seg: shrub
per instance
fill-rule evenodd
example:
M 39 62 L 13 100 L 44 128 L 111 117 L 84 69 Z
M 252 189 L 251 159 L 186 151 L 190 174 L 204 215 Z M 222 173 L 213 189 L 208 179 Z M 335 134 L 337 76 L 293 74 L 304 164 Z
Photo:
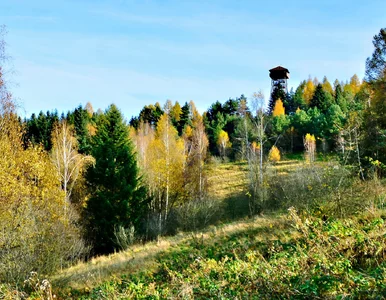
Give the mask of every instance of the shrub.
M 222 215 L 222 209 L 221 202 L 217 200 L 211 199 L 204 199 L 202 200 L 196 199 L 187 202 L 175 209 L 176 218 L 177 223 L 177 227 L 185 231 L 193 231 L 204 228 L 210 224 L 216 223 L 214 222 L 220 219 Z
M 114 228 L 114 236 L 116 244 L 119 246 L 120 250 L 124 250 L 128 249 L 128 247 L 134 243 L 135 239 L 135 230 L 134 226 L 128 227 L 130 228 L 125 228 L 122 226 L 117 226 L 115 227 Z
M 281 158 L 280 151 L 276 146 L 272 146 L 272 147 L 269 153 L 268 157 L 269 161 L 274 162 L 274 163 L 279 162 Z

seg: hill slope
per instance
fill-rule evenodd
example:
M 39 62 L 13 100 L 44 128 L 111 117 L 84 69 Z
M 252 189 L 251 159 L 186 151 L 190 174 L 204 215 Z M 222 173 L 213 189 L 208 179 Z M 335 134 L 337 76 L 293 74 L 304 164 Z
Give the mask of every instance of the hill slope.
M 374 209 L 364 214 L 342 220 L 320 214 L 319 217 L 289 209 L 288 213 L 262 216 L 209 227 L 199 233 L 180 233 L 172 237 L 165 237 L 153 242 L 132 246 L 129 250 L 108 256 L 95 258 L 86 263 L 82 263 L 61 272 L 51 279 L 56 294 L 62 299 L 164 299 L 168 298 L 187 299 L 196 298 L 200 299 L 215 298 L 231 299 L 240 298 L 272 299 L 291 298 L 373 298 L 386 296 L 386 242 L 384 237 L 386 234 L 385 215 L 383 211 Z M 244 193 L 246 166 L 242 164 L 220 164 L 210 171 L 210 179 L 213 183 L 210 193 L 220 201 Z M 278 175 L 291 173 L 297 163 L 283 162 L 275 167 Z

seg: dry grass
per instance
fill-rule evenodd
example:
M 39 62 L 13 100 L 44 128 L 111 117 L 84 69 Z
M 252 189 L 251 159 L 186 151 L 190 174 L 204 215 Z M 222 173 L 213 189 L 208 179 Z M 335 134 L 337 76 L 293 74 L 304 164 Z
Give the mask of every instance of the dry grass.
M 200 232 L 192 233 L 180 233 L 175 236 L 162 238 L 157 241 L 141 244 L 134 245 L 127 250 L 106 256 L 96 257 L 87 262 L 81 262 L 70 268 L 63 270 L 51 278 L 54 287 L 64 290 L 68 289 L 72 289 L 88 291 L 101 284 L 114 278 L 118 278 L 124 274 L 128 274 L 146 270 L 150 272 L 154 271 L 158 268 L 157 257 L 160 254 L 178 246 L 183 243 L 189 240 L 193 240 L 212 243 L 218 240 L 223 239 L 236 234 L 241 234 L 259 229 L 261 229 L 261 234 L 254 237 L 265 241 L 276 238 L 279 233 L 287 226 L 287 219 L 283 217 L 271 216 L 260 216 L 251 219 L 233 222 L 225 225 L 217 226 L 212 226 Z
M 224 163 L 222 164 L 210 166 L 208 173 L 208 184 L 209 188 L 208 193 L 211 197 L 218 199 L 224 199 L 234 194 L 239 193 L 245 191 L 247 184 L 247 173 L 248 167 L 246 163 Z
M 208 192 L 211 197 L 222 200 L 236 194 L 237 194 L 247 191 L 248 181 L 247 177 L 248 167 L 247 162 L 241 162 L 239 163 L 226 163 L 215 165 L 211 165 L 208 171 L 208 184 L 209 188 Z M 269 166 L 271 168 L 277 169 L 277 175 L 286 175 L 294 171 L 305 162 L 301 161 L 295 160 L 283 160 Z
M 269 239 L 269 232 L 279 232 L 285 222 L 284 218 L 273 217 L 269 216 L 267 217 L 257 217 L 253 219 L 235 222 L 219 227 L 213 226 L 202 232 L 193 234 L 186 234 L 180 233 L 173 237 L 168 237 L 162 238 L 158 241 L 134 245 L 125 251 L 105 256 L 96 257 L 87 262 L 81 262 L 70 268 L 63 270 L 51 278 L 54 287 L 62 289 L 72 288 L 79 290 L 90 290 L 95 287 L 106 281 L 119 277 L 124 274 L 134 273 L 138 271 L 153 271 L 158 268 L 156 256 L 190 239 L 197 239 L 212 241 L 215 239 L 260 228 L 264 231 L 256 238 Z M 222 200 L 228 197 L 245 191 L 247 187 L 247 176 L 248 167 L 246 163 L 222 163 L 224 164 L 212 165 L 209 170 L 209 194 L 217 199 Z M 272 167 L 287 173 L 298 166 L 300 162 L 286 161 L 281 161 Z M 267 228 L 272 230 L 266 231 Z
M 70 268 L 63 270 L 51 278 L 54 288 L 63 290 L 70 289 L 82 290 L 87 291 L 101 284 L 114 278 L 119 278 L 121 275 L 135 273 L 139 271 L 154 271 L 158 268 L 157 255 L 169 250 L 189 240 L 198 240 L 212 243 L 218 239 L 223 239 L 229 236 L 258 229 L 262 229 L 262 234 L 256 238 L 263 240 L 268 240 L 277 236 L 276 234 L 286 226 L 287 220 L 284 218 L 266 216 L 232 223 L 218 227 L 213 226 L 199 233 L 192 234 L 180 233 L 173 237 L 166 237 L 161 239 L 157 242 L 152 242 L 141 245 L 134 245 L 127 250 L 106 256 L 95 257 L 88 262 L 81 262 Z
M 142 269 L 153 270 L 156 268 L 155 257 L 157 254 L 169 248 L 173 243 L 177 243 L 182 239 L 175 238 L 175 240 L 169 239 L 163 239 L 157 242 L 153 242 L 142 245 L 138 244 L 131 247 L 128 250 L 106 256 L 95 257 L 88 262 L 81 262 L 70 268 L 63 270 L 53 277 L 51 280 L 54 286 L 72 288 L 80 290 L 85 289 L 90 289 L 105 281 L 115 277 L 119 277 L 120 275 L 138 271 Z

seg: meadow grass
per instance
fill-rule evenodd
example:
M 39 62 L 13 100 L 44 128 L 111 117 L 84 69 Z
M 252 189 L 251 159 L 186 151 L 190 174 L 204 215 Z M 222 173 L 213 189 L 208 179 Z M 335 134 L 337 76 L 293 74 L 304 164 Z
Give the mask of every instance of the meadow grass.
M 209 180 L 213 183 L 209 193 L 219 201 L 223 201 L 236 214 L 232 217 L 224 216 L 223 221 L 194 232 L 180 232 L 173 236 L 160 237 L 158 241 L 132 245 L 128 250 L 106 256 L 97 257 L 62 271 L 50 278 L 56 294 L 64 299 L 193 299 L 220 298 L 224 299 L 247 298 L 266 299 L 295 298 L 376 298 L 378 294 L 386 296 L 386 265 L 382 262 L 386 258 L 385 225 L 386 214 L 382 208 L 371 206 L 361 212 L 346 219 L 340 219 L 332 214 L 328 217 L 330 201 L 324 208 L 321 202 L 316 213 L 308 211 L 282 210 L 248 218 L 244 211 L 246 202 L 242 198 L 247 188 L 246 174 L 248 169 L 246 162 L 211 165 L 209 171 Z M 304 161 L 285 160 L 270 166 L 276 176 L 287 178 L 292 172 L 295 177 L 300 168 L 307 166 Z M 370 183 L 358 187 L 368 197 L 384 197 L 385 191 L 381 182 Z M 336 170 L 324 162 L 315 162 L 315 168 Z

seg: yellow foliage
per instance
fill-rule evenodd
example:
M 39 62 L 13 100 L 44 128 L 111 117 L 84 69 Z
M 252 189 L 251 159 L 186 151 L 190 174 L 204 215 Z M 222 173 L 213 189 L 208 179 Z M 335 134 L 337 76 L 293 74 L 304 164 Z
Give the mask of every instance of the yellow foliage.
M 300 112 L 302 110 L 298 107 L 296 110 L 295 114 L 296 112 L 296 114 Z
M 328 94 L 333 95 L 334 91 L 333 93 L 333 89 L 330 83 L 326 77 L 325 76 L 322 84 L 322 86 L 324 91 L 330 93 Z
M 170 117 L 174 119 L 176 121 L 180 121 L 180 116 L 182 112 L 181 106 L 180 105 L 178 101 L 176 101 L 174 105 L 171 109 L 170 113 Z
M 77 230 L 73 225 L 71 210 L 65 208 L 64 193 L 61 189 L 60 179 L 47 153 L 40 148 L 29 148 L 25 150 L 3 137 L 0 140 L 0 151 L 5 159 L 0 160 L 0 230 L 2 234 L 0 238 L 0 252 L 4 253 L 0 262 L 0 281 L 7 280 L 18 280 L 25 277 L 31 269 L 46 274 L 59 267 L 61 263 L 65 263 L 65 258 L 71 256 L 76 257 L 74 251 L 78 246 L 79 236 Z
M 283 103 L 281 99 L 277 99 L 279 100 L 276 100 L 274 108 L 273 113 L 272 113 L 274 117 L 282 115 L 286 114 L 285 113 L 285 109 Z
M 303 96 L 307 104 L 309 104 L 314 94 L 315 90 L 315 86 L 313 81 L 309 78 L 306 84 L 303 92 Z
M 257 142 L 252 142 L 251 147 L 252 151 L 256 153 L 260 151 L 260 144 L 256 143 Z
M 304 140 L 304 144 L 306 152 L 306 159 L 311 163 L 315 160 L 316 144 L 316 140 L 315 136 L 308 133 L 307 133 Z
M 316 140 L 315 136 L 308 133 L 307 133 L 305 137 L 306 142 L 315 142 Z
M 227 145 L 225 144 L 229 143 L 229 137 L 227 132 L 223 130 L 221 130 L 218 136 L 217 142 L 218 144 L 222 144 Z
M 193 130 L 191 126 L 189 125 L 187 125 L 184 130 L 184 136 L 187 138 L 191 138 L 193 135 Z
M 129 132 L 129 136 L 134 145 L 135 146 L 139 164 L 141 171 L 146 171 L 148 168 L 148 163 L 149 161 L 147 157 L 148 149 L 151 143 L 154 139 L 155 133 L 153 127 L 147 123 L 141 122 L 140 123 L 137 130 L 131 128 Z
M 276 162 L 280 161 L 281 158 L 280 151 L 276 146 L 272 146 L 272 147 L 269 153 L 268 157 L 269 161 Z
M 147 149 L 147 155 L 149 162 L 147 167 L 148 179 L 154 189 L 158 191 L 165 189 L 173 193 L 177 193 L 181 191 L 183 184 L 183 175 L 185 159 L 184 148 L 184 143 L 182 139 L 178 137 L 177 130 L 172 125 L 167 114 L 162 115 L 157 124 L 156 135 Z
M 96 132 L 97 132 L 97 128 L 93 125 L 89 123 L 87 125 L 87 130 L 89 135 L 91 136 L 95 136 Z
M 350 82 L 349 84 L 350 88 L 354 95 L 358 93 L 361 87 L 361 83 L 357 75 L 355 74 L 350 78 Z
M 226 154 L 226 150 L 231 147 L 232 144 L 230 143 L 228 134 L 226 131 L 222 130 L 218 133 L 217 142 L 218 147 L 219 147 L 220 153 L 224 158 Z
M 78 180 L 89 165 L 95 163 L 95 159 L 91 156 L 78 153 L 78 143 L 75 134 L 74 126 L 67 124 L 67 121 L 61 121 L 60 124 L 55 124 L 52 133 L 52 142 L 51 159 L 60 178 L 66 201 L 69 202 L 72 191 Z

